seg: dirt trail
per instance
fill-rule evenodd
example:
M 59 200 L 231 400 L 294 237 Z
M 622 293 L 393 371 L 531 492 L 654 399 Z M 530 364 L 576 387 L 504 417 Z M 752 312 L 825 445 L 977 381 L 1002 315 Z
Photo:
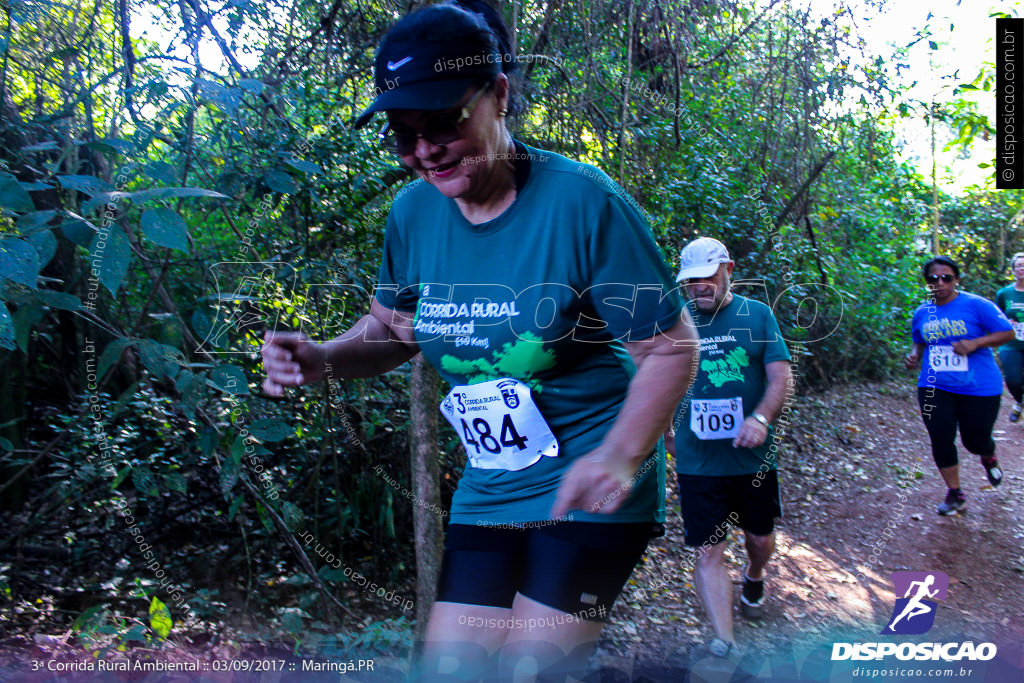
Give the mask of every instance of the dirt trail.
M 977 458 L 959 446 L 963 487 L 968 499 L 968 514 L 943 518 L 934 511 L 946 492 L 933 462 L 911 382 L 897 384 L 853 385 L 798 400 L 789 444 L 780 458 L 784 518 L 778 528 L 778 551 L 769 569 L 767 588 L 771 602 L 761 623 L 746 622 L 735 612 L 737 642 L 746 657 L 783 660 L 794 651 L 827 659 L 833 641 L 877 641 L 895 601 L 889 573 L 898 570 L 942 570 L 950 579 L 948 598 L 939 605 L 934 626 L 925 637 L 930 642 L 957 640 L 991 641 L 1000 645 L 999 656 L 1021 667 L 1021 644 L 1024 640 L 1024 507 L 1024 421 L 1013 425 L 1006 419 L 1012 399 L 1005 394 L 995 434 L 1006 479 L 998 489 L 991 488 Z M 633 581 L 639 589 L 667 584 L 645 599 L 620 601 L 599 649 L 605 662 L 636 673 L 646 667 L 650 680 L 671 680 L 668 673 L 693 660 L 685 656 L 713 637 L 692 588 L 692 571 L 686 565 L 676 494 L 673 490 L 667 536 L 654 542 Z M 734 534 L 727 555 L 737 592 L 745 556 Z

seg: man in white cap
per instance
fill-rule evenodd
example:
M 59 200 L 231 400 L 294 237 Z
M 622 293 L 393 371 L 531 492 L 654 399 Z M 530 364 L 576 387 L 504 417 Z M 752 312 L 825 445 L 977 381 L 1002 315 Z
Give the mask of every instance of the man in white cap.
M 700 369 L 688 394 L 684 398 L 666 435 L 666 445 L 675 456 L 687 546 L 697 547 L 695 571 L 696 587 L 716 636 L 707 647 L 714 656 L 727 657 L 734 647 L 732 612 L 733 588 L 724 563 L 725 541 L 730 523 L 743 529 L 748 560 L 740 602 L 742 613 L 748 618 L 759 618 L 764 605 L 764 569 L 774 549 L 774 518 L 781 515 L 776 459 L 778 435 L 772 440 L 772 422 L 778 416 L 791 389 L 790 356 L 771 310 L 765 304 L 730 292 L 730 277 L 735 267 L 725 246 L 717 240 L 704 237 L 692 241 L 681 251 L 681 269 L 676 281 L 684 283 L 692 316 L 700 338 Z

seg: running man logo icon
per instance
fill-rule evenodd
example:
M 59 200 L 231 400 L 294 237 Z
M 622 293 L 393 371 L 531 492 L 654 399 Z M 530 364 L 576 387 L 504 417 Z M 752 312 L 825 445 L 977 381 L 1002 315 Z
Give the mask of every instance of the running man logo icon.
M 940 571 L 925 572 L 907 571 L 899 571 L 891 574 L 896 595 L 904 595 L 897 599 L 889 622 L 881 633 L 885 635 L 897 634 L 904 635 L 913 635 L 924 634 L 933 627 L 937 604 L 936 600 L 945 600 L 949 582 L 948 576 Z

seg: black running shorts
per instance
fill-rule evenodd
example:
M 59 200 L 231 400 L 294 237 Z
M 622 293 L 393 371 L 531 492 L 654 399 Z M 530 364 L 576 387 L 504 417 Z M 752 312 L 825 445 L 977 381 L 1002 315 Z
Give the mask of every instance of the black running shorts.
M 516 527 L 451 524 L 448 528 L 438 590 L 437 601 L 510 608 L 517 593 L 560 611 L 593 621 L 604 621 L 618 595 L 646 548 L 652 531 L 652 523 L 538 522 Z
M 769 470 L 755 474 L 734 476 L 699 476 L 678 474 L 686 545 L 695 547 L 707 544 L 713 545 L 725 539 L 730 523 L 754 535 L 769 535 L 774 529 L 774 519 L 782 515 L 777 471 Z

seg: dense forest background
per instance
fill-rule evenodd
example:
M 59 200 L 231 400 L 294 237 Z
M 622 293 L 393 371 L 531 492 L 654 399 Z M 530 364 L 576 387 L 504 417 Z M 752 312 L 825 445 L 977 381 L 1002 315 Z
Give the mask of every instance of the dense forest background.
M 9 633 L 72 631 L 108 648 L 184 634 L 196 642 L 225 623 L 247 638 L 313 644 L 330 635 L 382 644 L 410 639 L 415 575 L 410 459 L 408 367 L 375 379 L 304 388 L 279 401 L 260 395 L 259 341 L 265 329 L 302 329 L 319 339 L 341 331 L 365 311 L 373 293 L 388 206 L 410 176 L 378 147 L 373 131 L 352 131 L 351 120 L 371 101 L 373 52 L 387 26 L 418 3 L 356 0 L 3 0 L 0 69 L 0 607 Z M 964 264 L 964 288 L 989 297 L 1006 281 L 1007 256 L 1021 248 L 1023 193 L 978 186 L 954 196 L 934 187 L 926 172 L 901 161 L 894 131 L 901 118 L 920 117 L 963 150 L 994 134 L 993 125 L 964 94 L 993 88 L 993 70 L 959 75 L 944 102 L 915 102 L 895 79 L 904 53 L 868 54 L 859 35 L 857 12 L 880 10 L 882 2 L 823 10 L 780 0 L 549 0 L 498 3 L 516 37 L 522 110 L 511 122 L 520 140 L 600 167 L 617 180 L 646 213 L 669 263 L 695 235 L 715 236 L 730 246 L 749 294 L 772 304 L 798 353 L 800 392 L 891 375 L 908 343 L 909 316 L 923 294 L 918 267 L 935 245 Z M 433 449 L 446 504 L 463 461 L 453 434 L 442 431 Z M 395 597 L 382 599 L 352 579 L 367 576 Z

